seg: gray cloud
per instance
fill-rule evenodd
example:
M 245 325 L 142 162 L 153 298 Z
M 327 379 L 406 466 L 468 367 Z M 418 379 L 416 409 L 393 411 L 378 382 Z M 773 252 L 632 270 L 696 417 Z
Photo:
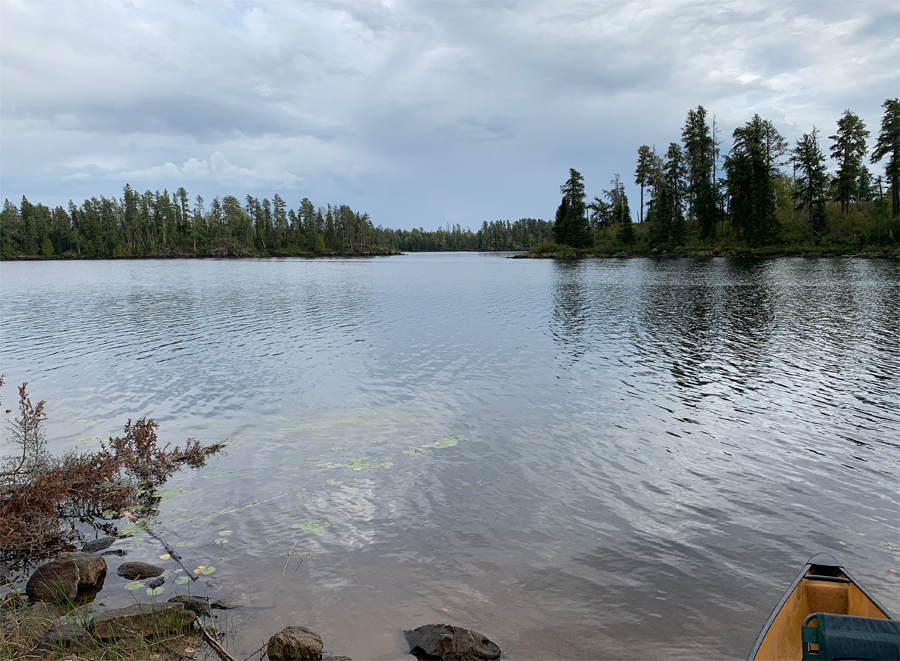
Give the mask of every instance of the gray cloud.
M 281 195 L 294 207 L 305 194 L 318 203 L 345 201 L 386 225 L 432 227 L 449 222 L 477 226 L 484 220 L 528 216 L 551 217 L 569 166 L 584 172 L 589 194 L 598 195 L 617 171 L 630 183 L 638 145 L 676 142 L 687 110 L 701 103 L 716 114 L 725 144 L 732 129 L 757 112 L 773 120 L 791 141 L 817 124 L 827 136 L 844 107 L 856 110 L 876 132 L 884 99 L 899 94 L 900 12 L 895 2 L 721 2 L 318 2 L 96 2 L 91 4 L 6 0 L 0 7 L 0 194 L 16 200 L 22 195 L 52 205 L 96 195 L 119 195 L 126 180 L 138 189 L 186 187 L 192 194 Z

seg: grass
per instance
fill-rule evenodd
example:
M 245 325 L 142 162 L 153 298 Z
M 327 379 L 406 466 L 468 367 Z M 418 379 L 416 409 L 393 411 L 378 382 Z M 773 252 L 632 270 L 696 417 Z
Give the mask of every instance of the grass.
M 70 602 L 57 607 L 42 602 L 29 606 L 17 593 L 12 592 L 0 601 L 0 658 L 12 661 L 39 659 L 49 661 L 75 655 L 82 658 L 108 661 L 203 661 L 214 656 L 196 626 L 185 632 L 160 634 L 147 637 L 134 637 L 105 640 L 97 639 L 90 631 L 91 614 L 87 608 L 73 609 Z M 51 643 L 46 638 L 52 627 L 60 627 L 59 610 L 68 613 L 63 623 L 82 627 L 84 631 L 75 644 Z

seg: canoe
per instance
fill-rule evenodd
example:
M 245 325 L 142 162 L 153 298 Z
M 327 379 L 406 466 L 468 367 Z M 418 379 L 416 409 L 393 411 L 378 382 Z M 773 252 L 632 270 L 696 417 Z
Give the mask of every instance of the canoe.
M 769 661 L 827 659 L 900 659 L 900 622 L 845 570 L 835 558 L 828 554 L 820 553 L 811 557 L 767 619 L 747 658 L 750 661 Z

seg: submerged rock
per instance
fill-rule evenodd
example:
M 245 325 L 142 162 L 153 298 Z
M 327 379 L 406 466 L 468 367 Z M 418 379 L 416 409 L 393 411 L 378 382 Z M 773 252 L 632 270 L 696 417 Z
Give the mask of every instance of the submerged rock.
M 100 555 L 93 553 L 63 553 L 56 559 L 59 561 L 71 561 L 75 562 L 79 570 L 79 589 L 89 589 L 100 590 L 103 585 L 107 571 L 107 563 Z
M 437 658 L 447 661 L 492 661 L 500 658 L 501 652 L 499 647 L 485 636 L 477 632 L 447 624 L 429 624 L 404 632 L 410 647 L 410 653 L 418 657 Z
M 77 595 L 80 577 L 78 565 L 72 560 L 55 560 L 39 567 L 28 580 L 26 587 L 26 594 L 34 600 L 60 603 L 74 600 Z
M 119 556 L 124 556 L 128 554 L 127 550 L 121 549 L 114 549 L 112 550 L 105 551 L 100 554 L 103 556 L 110 556 L 114 555 Z
M 163 568 L 144 562 L 125 562 L 117 570 L 118 575 L 131 580 L 140 580 L 146 578 L 159 576 L 164 572 Z
M 160 576 L 148 582 L 145 585 L 146 588 L 154 589 L 162 586 L 165 582 L 165 576 Z
M 211 604 L 211 608 L 224 610 L 240 608 L 244 605 L 242 597 L 239 595 L 229 595 L 215 601 Z
M 178 595 L 167 600 L 170 602 L 184 604 L 184 608 L 193 612 L 199 615 L 209 616 L 211 613 L 210 609 L 209 598 L 205 597 L 182 595 Z
M 91 624 L 91 630 L 95 638 L 103 640 L 119 638 L 129 638 L 182 633 L 189 629 L 195 618 L 194 613 L 185 610 L 183 603 L 162 602 L 164 603 L 145 603 L 123 608 L 106 611 L 97 616 Z
M 267 645 L 267 653 L 270 661 L 284 661 L 317 660 L 322 659 L 323 642 L 320 636 L 307 628 L 299 626 L 289 626 L 270 638 Z
M 92 553 L 106 549 L 114 543 L 115 538 L 111 537 L 106 537 L 101 539 L 84 542 L 81 549 L 82 552 Z

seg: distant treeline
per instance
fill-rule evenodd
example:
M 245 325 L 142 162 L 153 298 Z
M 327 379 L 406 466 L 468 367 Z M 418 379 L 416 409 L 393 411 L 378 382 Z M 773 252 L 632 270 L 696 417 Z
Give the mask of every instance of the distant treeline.
M 201 195 L 191 200 L 186 190 L 138 193 L 126 184 L 121 198 L 91 198 L 78 207 L 74 203 L 53 209 L 23 199 L 18 207 L 6 200 L 0 215 L 0 256 L 7 259 L 24 256 L 105 257 L 196 255 L 225 256 L 300 254 L 388 254 L 398 251 L 478 250 L 523 250 L 551 238 L 552 222 L 530 219 L 486 223 L 476 232 L 456 226 L 429 232 L 422 229 L 396 230 L 374 225 L 368 214 L 355 212 L 347 205 L 317 207 L 305 197 L 297 210 L 289 209 L 277 193 L 271 201 L 247 196 L 243 205 L 234 195 L 215 199 L 207 206 Z
M 272 199 L 217 197 L 207 206 L 201 195 L 191 200 L 186 190 L 137 192 L 126 184 L 121 198 L 91 198 L 79 206 L 49 208 L 23 199 L 18 207 L 7 200 L 0 215 L 0 258 L 27 256 L 104 257 L 179 255 L 386 254 L 400 251 L 479 250 L 529 250 L 536 254 L 644 254 L 654 251 L 743 251 L 809 252 L 898 246 L 900 239 L 900 98 L 885 100 L 882 124 L 871 153 L 866 140 L 872 135 L 861 118 L 848 109 L 839 118 L 828 149 L 837 171 L 827 172 L 826 159 L 816 126 L 791 147 L 770 121 L 757 115 L 733 131 L 731 148 L 724 154 L 716 120 L 701 106 L 689 111 L 678 142 L 670 143 L 663 154 L 647 144 L 639 147 L 634 182 L 641 188 L 636 226 L 621 177 L 615 174 L 608 189 L 588 203 L 582 175 L 572 168 L 554 222 L 532 219 L 486 222 L 475 232 L 457 225 L 435 230 L 395 230 L 374 225 L 369 216 L 342 204 L 317 207 L 306 197 L 292 210 L 277 193 Z M 869 171 L 868 164 L 884 163 L 884 178 Z
M 639 228 L 635 227 L 620 175 L 615 174 L 609 189 L 587 203 L 583 177 L 574 168 L 561 188 L 562 199 L 556 214 L 553 242 L 536 246 L 534 254 L 607 254 L 621 252 L 640 254 L 658 250 L 752 250 L 786 252 L 898 246 L 900 213 L 900 99 L 886 99 L 881 129 L 870 154 L 866 140 L 872 135 L 861 118 L 848 109 L 840 117 L 828 151 L 838 167 L 832 174 L 825 169 L 826 158 L 815 126 L 791 147 L 770 121 L 757 115 L 733 131 L 731 149 L 723 154 L 715 119 L 701 106 L 689 111 L 678 142 L 671 142 L 662 155 L 646 144 L 639 147 L 634 181 L 640 187 Z M 865 163 L 885 163 L 885 177 L 873 175 Z

